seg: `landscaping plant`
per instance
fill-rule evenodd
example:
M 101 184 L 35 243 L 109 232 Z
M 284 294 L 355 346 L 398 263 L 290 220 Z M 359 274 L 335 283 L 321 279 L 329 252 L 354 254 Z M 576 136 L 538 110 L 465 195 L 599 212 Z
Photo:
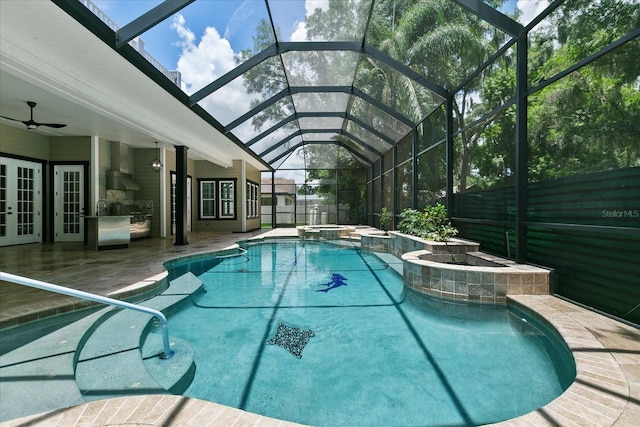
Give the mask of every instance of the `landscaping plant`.
M 385 207 L 383 207 L 380 216 L 379 220 L 380 222 L 380 226 L 383 231 L 388 231 L 388 227 L 393 217 L 393 214 Z
M 426 206 L 423 211 L 407 208 L 400 213 L 401 220 L 398 225 L 398 231 L 433 241 L 445 242 L 449 240 L 457 234 L 458 230 L 452 226 L 448 219 L 446 208 L 441 203 L 434 206 Z

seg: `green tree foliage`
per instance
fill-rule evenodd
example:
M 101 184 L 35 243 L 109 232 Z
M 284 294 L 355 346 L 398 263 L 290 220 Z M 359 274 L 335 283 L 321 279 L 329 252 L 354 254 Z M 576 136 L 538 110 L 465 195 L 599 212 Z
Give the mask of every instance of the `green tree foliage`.
M 468 75 L 479 67 L 506 39 L 506 35 L 452 2 L 440 0 L 422 1 L 388 1 L 377 2 L 369 33 L 368 42 L 378 46 L 384 52 L 421 73 L 429 80 L 451 90 L 457 87 Z M 425 100 L 430 99 L 421 92 L 425 89 L 403 76 L 397 82 L 389 79 L 376 82 L 386 89 L 396 101 L 394 108 L 403 111 L 398 105 L 409 105 L 414 113 L 408 116 L 418 121 L 431 111 L 432 105 Z M 482 134 L 490 124 L 489 118 L 478 125 L 462 133 L 457 140 L 457 160 L 458 187 L 463 190 L 469 186 L 467 179 L 471 174 L 473 153 L 483 141 Z M 458 92 L 453 102 L 455 129 L 461 129 L 488 110 L 487 105 L 473 105 L 482 89 L 482 79 L 474 79 Z M 433 173 L 431 165 L 422 162 L 418 174 L 426 177 Z M 513 96 L 497 92 L 500 87 L 497 75 L 493 94 L 509 98 Z M 499 70 L 502 65 L 493 65 L 489 71 Z M 509 55 L 504 55 L 501 61 L 510 61 Z M 493 1 L 494 6 L 501 5 L 503 1 Z M 502 170 L 508 170 L 509 166 L 504 166 Z M 502 79 L 510 77 L 502 75 Z
M 640 54 L 640 41 L 636 38 L 541 90 L 530 97 L 528 132 L 530 148 L 529 174 L 531 182 L 624 167 L 640 166 Z M 542 82 L 604 48 L 640 25 L 640 3 L 617 0 L 594 1 L 578 0 L 567 3 L 547 19 L 548 25 L 531 34 L 530 69 L 531 80 L 535 83 Z
M 285 74 L 279 59 L 271 58 L 244 73 L 243 80 L 248 93 L 261 94 L 260 98 L 251 101 L 250 106 L 254 108 L 266 99 L 285 88 L 287 83 Z M 275 43 L 275 37 L 279 37 L 279 29 L 276 28 L 275 36 L 271 24 L 263 18 L 257 25 L 253 38 L 253 48 L 239 52 L 234 59 L 237 65 L 245 62 L 271 45 Z M 251 119 L 254 129 L 258 132 L 269 120 L 281 120 L 294 112 L 291 105 L 287 103 L 275 103 Z
M 640 166 L 640 64 L 640 41 L 636 38 L 589 64 L 573 72 L 529 96 L 528 128 L 529 162 L 529 181 L 538 181 L 618 168 Z M 513 184 L 515 169 L 515 109 L 511 106 L 482 120 L 478 119 L 492 110 L 511 103 L 515 92 L 514 55 L 508 51 L 471 83 L 467 93 L 472 95 L 473 103 L 460 102 L 454 106 L 458 127 L 477 120 L 476 124 L 456 138 L 455 145 L 457 191 L 462 192 Z M 529 33 L 529 87 L 535 87 L 616 41 L 640 25 L 640 3 L 622 0 L 580 0 L 566 2 Z M 456 105 L 466 108 L 460 121 Z M 464 92 L 456 98 L 464 98 Z
M 640 38 L 636 37 L 596 60 L 549 85 L 546 81 L 612 44 L 640 26 L 640 2 L 625 0 L 571 0 L 563 3 L 529 33 L 529 90 L 543 87 L 529 95 L 528 136 L 530 182 L 617 168 L 640 166 L 640 54 Z M 376 0 L 367 27 L 366 43 L 423 75 L 426 79 L 450 90 L 456 88 L 508 39 L 506 35 L 454 2 L 443 0 Z M 511 47 L 456 93 L 453 101 L 454 131 L 464 129 L 455 139 L 454 167 L 456 191 L 460 192 L 512 185 L 515 172 L 515 47 Z M 377 58 L 362 54 L 354 69 L 351 53 L 306 52 L 284 58 L 297 79 L 307 79 L 306 84 L 317 84 L 325 76 L 351 78 L 357 88 L 416 122 L 428 117 L 420 132 L 421 150 L 434 147 L 418 159 L 418 199 L 434 201 L 442 197 L 445 151 L 433 145 L 442 139 L 444 110 L 436 107 L 442 100 L 423 86 L 389 67 Z M 370 3 L 351 0 L 330 0 L 328 8 L 318 9 L 306 19 L 307 36 L 311 40 L 355 40 L 369 11 Z M 284 87 L 284 74 L 275 60 L 244 75 L 248 90 L 265 98 Z M 354 100 L 350 112 L 385 134 L 395 135 L 402 126 L 360 100 Z M 303 151 L 307 168 L 326 171 L 326 146 L 309 145 Z M 293 112 L 290 104 L 280 102 L 253 120 L 257 128 L 269 120 L 280 120 Z M 269 24 L 263 22 L 258 28 L 253 52 L 242 53 L 237 60 L 244 60 L 274 41 Z M 335 161 L 347 167 L 336 182 L 359 182 L 359 171 L 352 178 L 347 176 L 359 163 L 342 148 Z M 312 172 L 310 177 L 320 183 L 318 190 L 330 197 L 338 193 L 334 179 L 323 172 Z M 326 103 L 327 94 L 314 94 L 305 102 Z M 340 142 L 357 151 L 358 145 L 341 136 Z M 485 1 L 494 7 L 504 4 L 503 0 Z

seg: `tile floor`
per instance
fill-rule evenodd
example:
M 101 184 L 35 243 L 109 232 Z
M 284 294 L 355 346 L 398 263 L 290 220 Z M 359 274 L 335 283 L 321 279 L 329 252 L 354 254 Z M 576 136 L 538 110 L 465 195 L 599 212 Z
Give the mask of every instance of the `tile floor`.
M 640 426 L 640 330 L 549 295 L 518 295 L 509 298 L 509 302 L 546 319 L 559 331 L 573 352 L 578 372 L 576 380 L 561 396 L 544 407 L 518 418 L 497 424 L 501 426 Z M 88 250 L 78 243 L 34 244 L 0 248 L 0 271 L 21 275 L 104 295 L 127 295 L 132 288 L 144 290 L 155 287 L 155 282 L 164 278 L 163 262 L 180 256 L 222 249 L 238 241 L 265 234 L 259 230 L 251 233 L 190 233 L 189 245 L 173 246 L 173 238 L 152 238 L 132 242 L 129 248 L 95 251 Z M 163 426 L 193 425 L 202 426 L 254 425 L 263 426 L 286 426 L 295 424 L 263 417 L 213 403 L 177 396 L 135 396 L 88 403 L 79 406 L 2 423 L 2 427 L 25 425 L 50 426 L 84 426 L 129 424 Z M 77 302 L 70 297 L 53 296 L 46 292 L 0 281 L 0 329 L 58 312 L 68 311 Z M 269 230 L 265 235 L 296 236 L 296 229 Z

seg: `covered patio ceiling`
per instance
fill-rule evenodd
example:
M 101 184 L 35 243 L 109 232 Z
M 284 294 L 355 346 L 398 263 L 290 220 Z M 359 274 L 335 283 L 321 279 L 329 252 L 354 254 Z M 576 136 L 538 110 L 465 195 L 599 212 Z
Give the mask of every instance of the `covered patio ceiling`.
M 473 72 L 460 82 L 442 81 L 429 64 L 412 62 L 411 53 L 404 50 L 389 28 L 394 22 L 380 22 L 378 8 L 401 8 L 407 2 L 399 0 L 178 0 L 130 2 L 99 0 L 51 0 L 115 51 L 158 84 L 177 100 L 270 169 L 304 168 L 304 147 L 321 145 L 329 158 L 338 159 L 338 149 L 364 167 L 371 165 L 474 76 Z M 480 0 L 453 0 L 447 3 L 422 0 L 426 13 L 439 7 L 456 8 L 472 22 L 481 22 L 489 29 L 486 38 L 498 37 L 504 41 L 498 50 L 479 54 L 473 71 L 479 70 L 513 43 L 525 26 Z M 217 42 L 216 49 L 206 50 L 204 44 Z M 390 33 L 388 38 L 381 37 L 380 32 Z

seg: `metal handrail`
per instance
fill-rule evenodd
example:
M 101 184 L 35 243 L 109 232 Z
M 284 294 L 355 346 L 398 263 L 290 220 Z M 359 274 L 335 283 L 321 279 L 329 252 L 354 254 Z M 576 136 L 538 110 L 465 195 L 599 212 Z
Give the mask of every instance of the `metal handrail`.
M 162 359 L 166 359 L 171 358 L 174 354 L 170 347 L 167 322 L 166 316 L 160 311 L 107 297 L 90 293 L 53 284 L 33 279 L 4 272 L 0 272 L 0 280 L 53 292 L 99 303 L 136 311 L 152 315 L 160 321 L 162 327 L 162 331 L 164 348 L 164 352 L 158 356 Z

